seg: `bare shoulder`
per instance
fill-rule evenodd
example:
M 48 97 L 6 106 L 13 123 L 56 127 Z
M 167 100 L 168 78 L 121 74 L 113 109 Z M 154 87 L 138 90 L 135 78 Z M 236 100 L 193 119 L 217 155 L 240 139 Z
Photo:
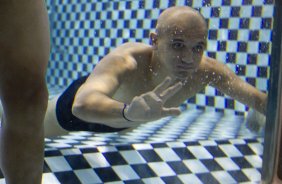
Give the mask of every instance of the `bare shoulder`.
M 203 56 L 201 63 L 199 67 L 199 70 L 205 73 L 206 74 L 211 74 L 220 73 L 222 69 L 226 66 L 223 63 L 213 58 L 207 57 L 208 56 Z
M 152 53 L 152 48 L 150 45 L 142 43 L 134 42 L 127 42 L 129 43 L 125 43 L 119 46 L 111 52 L 110 52 L 106 58 L 119 58 L 119 61 L 123 60 L 122 62 L 129 64 L 137 65 L 137 63 L 143 63 L 143 61 L 148 61 Z
M 144 55 L 152 51 L 152 47 L 150 45 L 142 43 L 136 42 L 128 42 L 119 46 L 110 53 L 114 54 L 118 54 L 129 55 L 135 56 L 133 55 Z

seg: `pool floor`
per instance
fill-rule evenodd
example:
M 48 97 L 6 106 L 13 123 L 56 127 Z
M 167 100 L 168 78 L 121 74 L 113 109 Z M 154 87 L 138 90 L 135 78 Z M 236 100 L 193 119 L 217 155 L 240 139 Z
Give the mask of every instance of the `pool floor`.
M 220 183 L 224 184 L 241 183 L 259 183 L 261 174 L 263 147 L 263 138 L 261 134 L 256 134 L 251 132 L 246 128 L 243 116 L 239 116 L 195 109 L 190 109 L 183 112 L 180 116 L 164 118 L 160 120 L 141 125 L 131 131 L 122 134 L 114 133 L 103 133 L 97 134 L 90 132 L 73 132 L 66 135 L 50 139 L 45 139 L 45 154 L 44 171 L 42 184 L 89 184 L 100 183 L 117 184 L 122 183 L 131 184 L 140 184 L 138 183 L 153 184 L 163 183 L 172 184 L 185 183 L 198 184 L 216 184 Z M 0 184 L 4 183 L 3 175 L 0 172 Z

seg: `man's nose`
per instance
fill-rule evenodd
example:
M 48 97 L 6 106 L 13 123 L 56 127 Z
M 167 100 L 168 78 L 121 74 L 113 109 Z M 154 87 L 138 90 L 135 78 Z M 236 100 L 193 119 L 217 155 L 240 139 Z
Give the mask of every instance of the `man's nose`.
M 193 59 L 192 56 L 186 56 L 182 58 L 182 62 L 188 64 L 192 64 L 193 63 Z

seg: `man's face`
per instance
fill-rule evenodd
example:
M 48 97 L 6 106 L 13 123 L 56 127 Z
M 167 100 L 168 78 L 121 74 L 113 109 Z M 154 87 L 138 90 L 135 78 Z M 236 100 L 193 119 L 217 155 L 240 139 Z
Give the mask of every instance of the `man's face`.
M 206 47 L 206 28 L 202 26 L 197 25 L 195 26 L 191 25 L 187 26 L 176 26 L 172 26 L 164 33 L 163 33 L 161 37 L 157 37 L 158 41 L 157 42 L 157 53 L 160 59 L 161 64 L 165 66 L 167 71 L 177 78 L 184 79 L 190 74 L 197 70 L 200 64 L 204 51 Z

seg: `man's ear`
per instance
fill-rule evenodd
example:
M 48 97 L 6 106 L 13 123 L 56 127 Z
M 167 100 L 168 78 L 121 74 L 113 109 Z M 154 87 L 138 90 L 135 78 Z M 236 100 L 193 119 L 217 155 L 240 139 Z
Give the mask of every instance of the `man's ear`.
M 154 47 L 152 48 L 157 48 L 157 34 L 153 32 L 151 32 L 150 35 L 150 44 Z

